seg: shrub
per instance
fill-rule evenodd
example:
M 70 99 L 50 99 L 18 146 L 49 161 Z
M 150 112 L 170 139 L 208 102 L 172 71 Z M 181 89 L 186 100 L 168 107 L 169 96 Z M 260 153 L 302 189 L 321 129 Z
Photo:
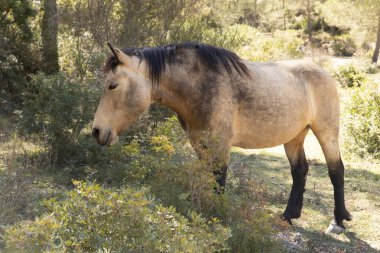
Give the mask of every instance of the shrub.
M 301 58 L 305 53 L 300 49 L 302 49 L 303 42 L 297 31 L 277 31 L 273 34 L 264 33 L 250 26 L 241 24 L 237 24 L 223 28 L 205 29 L 203 21 L 192 21 L 177 29 L 170 32 L 170 40 L 177 41 L 185 41 L 192 40 L 199 41 L 227 48 L 236 51 L 242 58 L 253 61 L 266 61 L 283 59 L 288 58 Z
M 302 51 L 303 45 L 302 38 L 298 37 L 299 33 L 296 31 L 277 31 L 272 35 L 260 32 L 260 31 L 251 27 L 240 25 L 241 33 L 245 34 L 246 37 L 245 42 L 245 46 L 241 48 L 238 52 L 241 57 L 253 61 L 269 61 L 286 59 L 293 58 L 299 58 L 303 56 L 304 52 Z
M 92 252 L 96 251 L 117 252 L 213 252 L 228 249 L 227 241 L 230 236 L 230 231 L 219 224 L 216 219 L 205 220 L 194 212 L 189 214 L 189 219 L 177 213 L 173 207 L 167 208 L 156 204 L 146 191 L 127 188 L 116 191 L 103 188 L 95 184 L 88 185 L 82 182 L 74 181 L 76 188 L 68 193 L 65 199 L 61 200 L 50 199 L 47 203 L 52 212 L 51 216 L 46 214 L 42 219 L 37 219 L 33 222 L 25 221 L 5 229 L 4 237 L 5 245 L 8 250 L 21 250 L 30 251 L 35 250 L 62 249 L 69 252 Z
M 335 72 L 335 76 L 339 84 L 343 87 L 359 87 L 363 85 L 366 81 L 366 78 L 365 73 L 360 70 L 353 65 L 351 64 L 347 64 L 349 65 L 344 65 L 339 67 L 337 71 Z
M 50 149 L 49 151 L 56 156 L 58 161 L 63 161 L 67 159 L 81 158 L 78 155 L 80 136 L 82 132 L 92 118 L 95 107 L 96 98 L 95 97 L 96 87 L 90 87 L 64 76 L 64 72 L 49 76 L 42 73 L 32 76 L 31 83 L 24 95 L 23 99 L 22 124 L 21 129 L 28 133 L 34 134 L 46 144 Z
M 204 20 L 197 18 L 198 19 L 188 20 L 183 24 L 173 24 L 171 29 L 169 33 L 168 39 L 170 42 L 191 41 L 196 41 L 213 45 L 226 48 L 231 50 L 235 50 L 243 45 L 245 41 L 246 35 L 239 25 L 229 26 L 223 27 L 210 27 L 206 25 Z
M 2 87 L 0 90 L 0 112 L 2 111 L 8 113 L 14 110 L 20 102 L 19 96 L 25 86 L 25 80 L 23 72 L 23 66 L 15 56 L 11 54 L 5 55 L 7 56 L 2 55 L 0 50 L 0 82 Z M 1 41 L 0 46 L 2 46 Z
M 101 79 L 103 76 L 103 69 L 102 67 L 106 58 L 109 53 L 109 48 L 95 49 L 92 43 L 87 43 L 93 39 L 88 32 L 84 32 L 80 37 L 75 37 L 71 35 L 66 34 L 62 34 L 59 39 L 60 39 L 59 48 L 59 61 L 60 69 L 64 70 L 64 72 L 71 76 L 75 76 L 79 80 L 83 80 L 87 78 L 95 79 L 97 78 Z
M 26 84 L 26 75 L 38 69 L 38 54 L 32 50 L 32 45 L 38 43 L 33 39 L 32 26 L 30 20 L 36 14 L 32 3 L 27 1 L 1 1 L 0 8 L 0 13 L 7 14 L 0 17 L 0 61 L 0 111 L 10 113 L 19 108 L 21 102 L 19 98 Z
M 180 139 L 183 132 L 178 123 L 176 117 L 172 117 L 162 124 L 158 125 L 148 145 L 143 142 L 134 142 L 124 147 L 126 154 L 135 157 L 126 170 L 133 175 L 145 175 L 140 182 L 149 187 L 150 192 L 166 206 L 174 206 L 179 213 L 186 214 L 190 211 L 200 212 L 207 218 L 212 219 L 216 215 L 224 225 L 232 229 L 232 235 L 228 242 L 234 252 L 259 252 L 263 248 L 274 251 L 278 249 L 274 237 L 277 225 L 276 218 L 277 216 L 268 211 L 266 197 L 266 190 L 259 180 L 250 179 L 247 175 L 241 175 L 235 172 L 232 165 L 229 171 L 228 176 L 228 187 L 224 195 L 218 195 L 214 193 L 215 179 L 208 165 L 198 160 L 193 150 Z M 126 179 L 130 183 L 131 176 Z
M 374 74 L 378 73 L 380 68 L 375 64 L 367 62 L 367 63 L 364 64 L 363 68 L 365 73 L 370 74 Z
M 351 100 L 348 103 L 346 107 L 344 122 L 344 145 L 347 150 L 362 157 L 368 155 L 380 159 L 380 94 L 376 89 L 375 85 L 368 85 L 365 87 L 355 90 Z
M 198 160 L 193 150 L 182 139 L 183 132 L 175 116 L 156 126 L 150 138 L 135 138 L 128 144 L 118 148 L 124 153 L 125 161 L 118 166 L 115 162 L 102 173 L 97 180 L 102 181 L 107 177 L 112 177 L 116 180 L 123 178 L 122 182 L 132 185 L 141 185 L 148 188 L 150 193 L 154 195 L 159 202 L 166 206 L 174 206 L 178 212 L 185 215 L 193 211 L 200 213 L 207 219 L 212 219 L 216 216 L 220 219 L 221 223 L 232 229 L 232 235 L 227 242 L 234 252 L 258 252 L 262 249 L 278 250 L 274 237 L 276 232 L 277 216 L 272 214 L 267 207 L 266 195 L 267 189 L 257 180 L 251 179 L 246 175 L 235 176 L 234 168 L 230 168 L 228 182 L 228 187 L 224 195 L 216 195 L 213 189 L 216 185 L 212 170 L 208 165 Z M 118 179 L 115 175 L 124 174 Z M 99 167 L 98 172 L 103 169 Z
M 28 220 L 24 220 L 12 226 L 6 228 L 2 238 L 6 244 L 6 250 L 10 252 L 18 251 L 39 252 L 46 251 L 50 252 L 58 246 L 59 246 L 60 242 L 56 236 L 56 232 L 60 225 L 55 218 L 51 215 L 45 215 L 41 218 L 37 218 L 33 221 Z
M 335 56 L 353 56 L 353 55 L 356 51 L 356 45 L 353 39 L 348 36 L 336 36 L 338 37 L 334 37 L 334 38 L 331 45 Z
M 274 239 L 276 235 L 284 226 L 284 222 L 279 219 L 279 214 L 274 213 L 270 210 L 268 200 L 270 197 L 270 191 L 262 180 L 258 178 L 252 178 L 246 167 L 242 167 L 238 164 L 230 164 L 227 191 L 222 197 L 214 200 L 216 204 L 215 212 L 218 218 L 222 220 L 224 224 L 231 228 L 232 236 L 229 240 L 229 244 L 232 248 L 232 252 L 282 252 L 281 247 L 278 242 Z
M 231 248 L 233 252 L 258 252 L 262 249 L 277 249 L 273 238 L 276 230 L 276 217 L 267 208 L 265 190 L 262 184 L 244 175 L 235 175 L 234 168 L 229 171 L 228 187 L 225 194 L 219 195 L 214 193 L 215 181 L 210 167 L 199 161 L 190 147 L 182 138 L 183 132 L 176 118 L 172 117 L 157 125 L 148 136 L 134 136 L 127 142 L 122 142 L 110 148 L 104 149 L 97 148 L 97 144 L 88 145 L 85 152 L 88 163 L 83 166 L 72 165 L 71 169 L 81 171 L 82 175 L 74 175 L 74 178 L 85 178 L 114 186 L 128 185 L 132 187 L 146 187 L 148 190 L 133 190 L 132 188 L 115 190 L 104 189 L 98 185 L 87 185 L 76 181 L 77 189 L 59 196 L 59 200 L 50 200 L 48 206 L 52 214 L 46 214 L 33 222 L 24 221 L 7 228 L 4 237 L 5 243 L 11 253 L 15 250 L 34 251 L 88 251 L 103 250 L 134 252 L 145 251 L 181 251 L 206 252 Z M 170 222 L 162 216 L 165 212 L 174 217 L 172 223 L 184 224 L 190 228 L 185 231 L 181 230 L 182 225 L 168 233 Z M 63 175 L 66 179 L 73 175 L 64 171 Z M 157 234 L 164 236 L 158 237 L 147 237 Z M 54 228 L 42 228 L 43 224 Z M 146 222 L 156 219 L 158 223 Z M 220 220 L 220 224 L 215 221 L 215 216 Z M 195 214 L 200 212 L 204 219 Z M 162 245 L 169 245 L 165 250 Z M 175 207 L 166 208 L 159 205 Z M 190 239 L 181 239 L 181 236 Z

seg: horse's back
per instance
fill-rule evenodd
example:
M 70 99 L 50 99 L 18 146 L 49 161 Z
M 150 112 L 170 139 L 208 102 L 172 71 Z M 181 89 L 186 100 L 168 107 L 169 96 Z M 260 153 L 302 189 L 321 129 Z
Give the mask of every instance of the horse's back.
M 293 80 L 289 82 L 289 79 L 285 78 L 282 75 L 283 80 L 288 80 L 285 84 L 286 88 L 301 89 L 305 89 L 305 94 L 308 98 L 309 103 L 311 103 L 311 107 L 313 118 L 322 117 L 321 113 L 325 110 L 327 110 L 334 114 L 335 117 L 339 117 L 339 97 L 335 81 L 333 79 L 322 67 L 309 60 L 300 59 L 302 60 L 291 60 L 274 62 L 274 63 L 266 65 L 272 66 L 272 75 L 276 75 L 275 72 L 282 72 L 289 73 Z

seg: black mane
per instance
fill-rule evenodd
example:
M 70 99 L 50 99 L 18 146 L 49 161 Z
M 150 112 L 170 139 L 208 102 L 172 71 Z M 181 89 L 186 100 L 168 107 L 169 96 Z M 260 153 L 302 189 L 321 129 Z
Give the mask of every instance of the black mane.
M 221 74 L 221 67 L 224 67 L 231 77 L 234 69 L 240 76 L 250 77 L 247 66 L 242 62 L 240 57 L 233 52 L 225 49 L 210 45 L 190 42 L 171 44 L 163 46 L 146 48 L 125 48 L 121 51 L 130 56 L 136 56 L 140 58 L 140 60 L 146 60 L 150 77 L 154 83 L 159 81 L 162 72 L 165 70 L 166 64 L 170 65 L 174 63 L 176 53 L 176 49 L 190 49 L 195 50 L 198 58 L 204 66 L 205 66 L 210 70 Z M 104 70 L 105 72 L 114 71 L 119 64 L 119 62 L 113 54 L 107 59 Z

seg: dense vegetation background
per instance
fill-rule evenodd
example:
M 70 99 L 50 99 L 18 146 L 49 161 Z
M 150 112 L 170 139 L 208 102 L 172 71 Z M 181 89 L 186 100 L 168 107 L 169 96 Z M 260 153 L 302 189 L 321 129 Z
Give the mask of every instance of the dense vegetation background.
M 281 0 L 166 0 L 162 1 L 80 0 L 0 0 L 0 251 L 53 252 L 281 252 L 295 251 L 316 252 L 375 252 L 380 249 L 380 233 L 375 227 L 380 224 L 379 188 L 380 172 L 380 75 L 376 64 L 380 46 L 380 2 L 376 0 Z M 154 105 L 117 145 L 106 149 L 97 145 L 91 136 L 91 122 L 102 91 L 103 63 L 108 54 L 107 40 L 120 47 L 154 46 L 173 42 L 196 41 L 224 47 L 236 52 L 243 58 L 253 61 L 266 61 L 296 58 L 309 58 L 322 66 L 336 78 L 342 98 L 342 133 L 343 153 L 347 165 L 346 182 L 348 204 L 356 218 L 348 228 L 349 232 L 339 236 L 323 236 L 323 230 L 332 218 L 332 193 L 323 158 L 319 156 L 309 161 L 314 169 L 309 178 L 315 188 L 305 196 L 304 223 L 296 223 L 292 229 L 278 218 L 286 203 L 291 181 L 287 162 L 283 155 L 265 152 L 260 154 L 234 149 L 225 195 L 213 194 L 214 179 L 205 165 L 198 161 L 176 119 L 168 109 Z

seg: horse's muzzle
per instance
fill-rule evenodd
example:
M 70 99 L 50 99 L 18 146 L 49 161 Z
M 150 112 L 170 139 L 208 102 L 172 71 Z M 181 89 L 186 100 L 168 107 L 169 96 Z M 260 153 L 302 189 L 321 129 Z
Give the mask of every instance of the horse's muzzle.
M 112 133 L 109 129 L 101 131 L 99 128 L 95 127 L 93 127 L 92 131 L 92 135 L 97 141 L 100 145 L 105 145 L 109 146 L 112 145 L 113 142 Z
M 100 132 L 100 130 L 99 129 L 94 127 L 92 130 L 92 136 L 97 139 L 98 139 Z

